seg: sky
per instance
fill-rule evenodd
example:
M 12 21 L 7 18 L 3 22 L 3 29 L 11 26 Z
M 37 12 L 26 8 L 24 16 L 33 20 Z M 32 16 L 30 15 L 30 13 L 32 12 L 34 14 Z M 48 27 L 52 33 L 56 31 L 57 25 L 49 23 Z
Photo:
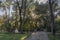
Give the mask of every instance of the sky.
M 5 12 L 5 10 L 2 10 L 4 9 L 0 7 L 0 15 L 3 15 Z
M 13 5 L 10 5 L 10 9 L 6 8 L 6 10 L 3 9 L 1 6 L 0 11 L 0 15 L 1 15 L 5 14 L 5 10 L 6 12 L 7 10 L 7 16 L 10 12 L 11 15 L 11 12 L 14 12 L 12 8 L 13 8 Z
M 34 0 L 37 1 L 39 2 L 40 5 L 41 2 L 45 3 L 49 0 Z
M 12 9 L 14 7 L 12 5 L 10 5 L 10 10 L 9 9 L 6 9 L 7 10 L 7 13 L 10 13 L 11 14 L 11 12 L 14 12 Z M 5 10 L 3 10 L 3 8 L 0 9 L 0 15 L 2 15 L 5 14 Z M 41 2 L 46 3 L 47 2 L 47 0 L 34 0 L 39 2 L 39 5 Z M 60 5 L 60 0 L 58 0 L 58 4 Z M 4 3 L 6 0 L 2 0 Z M 1 1 L 1 0 L 0 0 Z M 10 12 L 9 12 L 10 11 Z
M 12 11 L 13 13 L 12 7 L 14 6 L 10 5 L 10 12 L 9 11 L 7 8 L 7 13 L 9 13 L 11 14 Z M 0 15 L 1 15 L 5 14 L 5 10 L 3 11 L 2 12 L 3 8 L 1 8 L 0 11 Z M 43 1 L 45 0 L 34 0 L 36 1 L 40 2 L 38 3 L 44 2 L 44 3 L 48 0 Z M 7 0 L 0 0 L 0 1 L 5 2 Z

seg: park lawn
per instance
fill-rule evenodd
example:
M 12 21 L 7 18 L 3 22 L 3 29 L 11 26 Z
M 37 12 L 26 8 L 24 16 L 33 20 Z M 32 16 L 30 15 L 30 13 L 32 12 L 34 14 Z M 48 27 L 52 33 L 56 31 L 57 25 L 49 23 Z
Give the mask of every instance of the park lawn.
M 54 36 L 51 34 L 49 34 L 49 38 L 52 40 L 60 40 L 60 34 L 56 34 L 56 36 Z
M 3 34 L 0 33 L 0 40 L 23 40 L 29 35 L 25 34 L 5 34 L 1 33 Z

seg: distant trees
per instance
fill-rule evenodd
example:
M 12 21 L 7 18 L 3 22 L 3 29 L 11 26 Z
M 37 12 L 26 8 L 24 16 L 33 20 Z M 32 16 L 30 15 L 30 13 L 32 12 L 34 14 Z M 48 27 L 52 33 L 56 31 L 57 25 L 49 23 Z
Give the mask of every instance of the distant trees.
M 51 21 L 52 20 L 53 20 L 53 16 L 52 15 L 51 17 L 52 13 L 50 16 L 49 10 L 49 6 L 48 2 L 44 4 L 43 3 L 39 4 L 38 2 L 34 2 L 34 0 L 24 0 L 14 1 L 10 4 L 11 0 L 10 1 L 9 3 L 9 1 L 1 4 L 4 4 L 2 5 L 0 4 L 2 6 L 4 6 L 5 11 L 5 15 L 3 15 L 3 19 L 5 20 L 0 19 L 3 21 L 3 25 L 1 26 L 3 26 L 5 31 L 10 32 L 15 32 L 16 28 L 18 32 L 29 31 L 36 31 L 41 29 L 42 28 L 46 29 L 44 28 L 48 29 L 48 27 L 50 27 Z M 54 11 L 58 10 L 57 9 L 57 4 L 53 4 L 55 5 L 54 8 L 55 8 Z M 15 12 L 8 12 L 7 13 L 7 9 L 10 11 L 10 8 L 12 10 Z M 10 5 L 14 5 L 12 7 L 12 9 L 10 7 Z M 10 14 L 10 13 L 11 13 L 11 17 Z M 54 15 L 55 14 L 53 14 L 53 15 Z M 2 24 L 2 23 L 1 22 L 1 24 Z M 51 18 L 52 17 L 52 19 Z M 49 28 L 49 29 L 50 29 L 50 28 Z

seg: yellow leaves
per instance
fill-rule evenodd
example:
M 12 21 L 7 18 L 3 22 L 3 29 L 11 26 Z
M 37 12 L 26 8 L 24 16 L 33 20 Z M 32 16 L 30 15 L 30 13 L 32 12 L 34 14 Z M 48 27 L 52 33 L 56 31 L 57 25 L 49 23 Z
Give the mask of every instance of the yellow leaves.
M 16 17 L 13 17 L 13 19 L 16 19 Z
M 54 20 L 59 21 L 60 21 L 60 17 L 59 17 Z
M 25 36 L 20 39 L 20 40 L 24 40 L 27 36 Z
M 11 26 L 15 26 L 15 24 L 11 23 Z
M 18 25 L 20 25 L 20 22 L 18 22 Z
M 32 23 L 32 21 L 29 22 Z
M 0 26 L 2 26 L 4 22 L 4 20 L 2 19 L 0 19 Z
M 0 24 L 1 27 L 3 25 L 1 24 Z
M 15 26 L 15 21 L 13 21 L 12 23 L 11 21 L 11 26 Z
M 35 26 L 35 22 L 32 22 L 32 25 Z
M 20 19 L 17 19 L 18 22 Z
M 3 23 L 3 19 L 0 19 L 0 23 Z
M 18 15 L 17 21 L 20 21 L 20 17 Z
M 15 23 L 15 21 L 11 22 L 14 23 Z
M 37 22 L 37 26 L 41 25 L 39 24 L 41 23 Z
M 5 2 L 1 4 L 4 6 L 7 7 L 9 6 L 9 3 L 7 2 Z
M 29 10 L 32 11 L 36 10 L 35 9 L 35 6 L 33 5 L 31 6 L 30 6 Z
M 57 19 L 60 19 L 60 16 L 58 15 L 57 14 Z
M 11 23 L 11 21 L 8 22 Z
M 20 20 L 20 17 L 17 18 L 15 17 L 12 18 L 18 21 Z
M 37 15 L 33 12 L 30 13 L 30 14 L 33 20 L 34 19 L 38 19 L 39 17 L 39 15 Z

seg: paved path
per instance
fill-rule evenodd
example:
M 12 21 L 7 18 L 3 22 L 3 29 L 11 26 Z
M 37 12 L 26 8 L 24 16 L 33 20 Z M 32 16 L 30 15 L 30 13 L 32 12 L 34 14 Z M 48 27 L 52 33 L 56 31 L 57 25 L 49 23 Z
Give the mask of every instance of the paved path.
M 46 32 L 36 32 L 32 33 L 32 35 L 25 40 L 49 40 L 48 36 Z

